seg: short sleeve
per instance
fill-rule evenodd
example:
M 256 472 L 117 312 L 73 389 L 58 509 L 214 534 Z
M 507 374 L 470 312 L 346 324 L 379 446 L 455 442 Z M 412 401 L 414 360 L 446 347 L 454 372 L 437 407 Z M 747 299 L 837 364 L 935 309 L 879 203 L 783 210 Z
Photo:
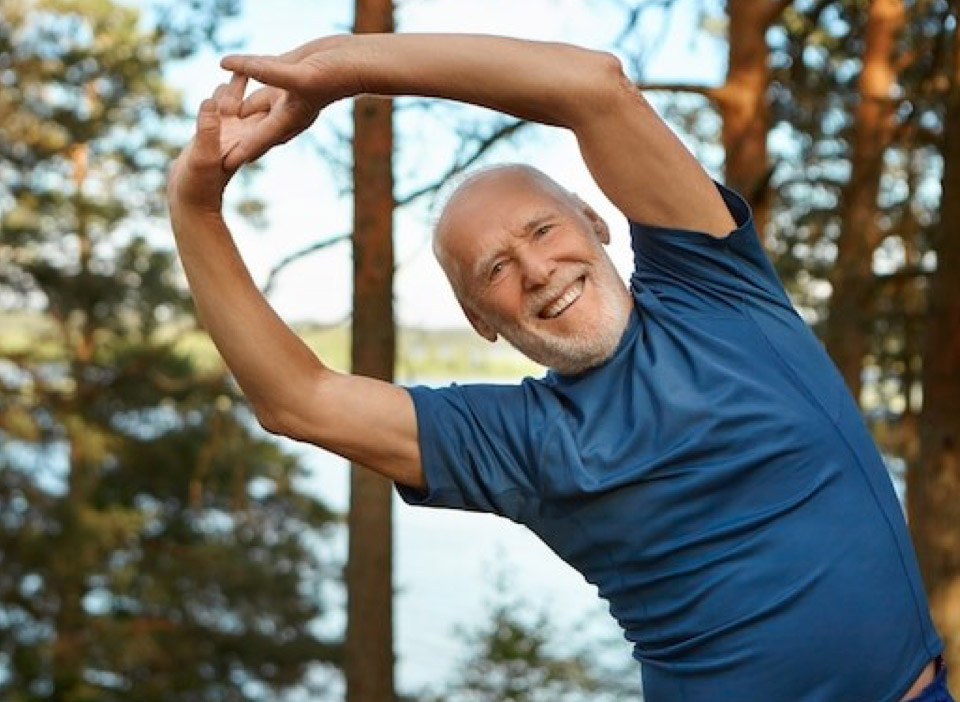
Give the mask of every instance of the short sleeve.
M 757 236 L 750 207 L 739 194 L 718 183 L 717 187 L 737 227 L 725 237 L 715 237 L 703 232 L 648 225 L 632 222 L 630 226 L 635 265 L 631 282 L 637 291 L 648 290 L 665 306 L 679 313 L 713 315 L 738 315 L 744 302 L 751 301 L 793 309 L 789 299 Z
M 630 223 L 635 257 L 635 268 L 632 283 L 636 291 L 652 293 L 656 305 L 674 315 L 697 318 L 734 316 L 749 319 L 778 361 L 784 364 L 791 376 L 831 417 L 835 417 L 845 402 L 851 405 L 842 378 L 821 344 L 794 308 L 758 238 L 749 205 L 739 194 L 718 183 L 717 187 L 737 226 L 730 234 L 722 238 L 699 232 Z
M 415 406 L 422 463 L 427 486 L 425 491 L 397 484 L 398 495 L 409 504 L 495 513 L 519 522 L 523 511 L 536 493 L 534 432 L 542 421 L 532 393 L 523 385 L 454 385 L 445 388 L 407 387 Z

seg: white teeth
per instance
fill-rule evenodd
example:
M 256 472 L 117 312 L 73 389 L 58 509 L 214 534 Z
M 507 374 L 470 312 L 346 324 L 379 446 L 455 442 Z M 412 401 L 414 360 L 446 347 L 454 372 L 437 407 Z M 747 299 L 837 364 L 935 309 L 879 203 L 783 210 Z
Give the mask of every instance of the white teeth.
M 541 316 L 547 318 L 555 318 L 580 297 L 583 290 L 583 280 L 577 280 L 564 294 L 548 306 L 541 311 Z

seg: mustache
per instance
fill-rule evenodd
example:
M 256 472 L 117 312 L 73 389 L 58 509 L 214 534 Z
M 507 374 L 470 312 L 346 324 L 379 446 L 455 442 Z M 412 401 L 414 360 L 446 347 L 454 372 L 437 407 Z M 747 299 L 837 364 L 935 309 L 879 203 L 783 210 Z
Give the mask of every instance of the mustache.
M 585 277 L 589 270 L 589 266 L 579 265 L 573 270 L 564 271 L 561 278 L 551 282 L 543 289 L 534 292 L 527 302 L 526 309 L 527 314 L 531 316 L 537 316 L 542 309 L 550 303 L 557 299 L 572 285 L 578 280 Z

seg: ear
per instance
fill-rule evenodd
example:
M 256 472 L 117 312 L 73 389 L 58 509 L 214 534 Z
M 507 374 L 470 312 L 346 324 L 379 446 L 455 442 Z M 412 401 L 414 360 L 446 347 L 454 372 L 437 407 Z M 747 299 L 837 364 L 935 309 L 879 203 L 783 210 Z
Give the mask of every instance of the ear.
M 498 337 L 497 332 L 466 305 L 461 301 L 460 303 L 465 315 L 477 333 L 482 337 L 491 342 L 495 342 Z
M 609 227 L 605 221 L 593 208 L 577 195 L 573 194 L 578 207 L 587 219 L 595 235 L 600 242 L 605 245 L 609 244 L 611 240 Z

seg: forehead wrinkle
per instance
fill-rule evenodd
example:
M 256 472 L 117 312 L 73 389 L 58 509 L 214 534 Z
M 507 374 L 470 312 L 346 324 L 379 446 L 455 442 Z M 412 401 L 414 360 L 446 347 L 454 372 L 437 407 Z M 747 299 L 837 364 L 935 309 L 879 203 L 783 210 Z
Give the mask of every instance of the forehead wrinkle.
M 558 216 L 557 210 L 546 208 L 541 208 L 529 216 L 525 217 L 523 223 L 518 226 L 510 226 L 510 234 L 517 239 L 529 239 L 538 228 L 545 222 Z M 485 278 L 488 269 L 496 259 L 512 248 L 515 244 L 504 246 L 497 246 L 491 251 L 478 256 L 472 268 L 473 278 L 477 280 Z
M 528 217 L 520 229 L 520 235 L 525 236 L 529 236 L 546 221 L 558 216 L 557 210 L 547 208 L 541 208 Z

